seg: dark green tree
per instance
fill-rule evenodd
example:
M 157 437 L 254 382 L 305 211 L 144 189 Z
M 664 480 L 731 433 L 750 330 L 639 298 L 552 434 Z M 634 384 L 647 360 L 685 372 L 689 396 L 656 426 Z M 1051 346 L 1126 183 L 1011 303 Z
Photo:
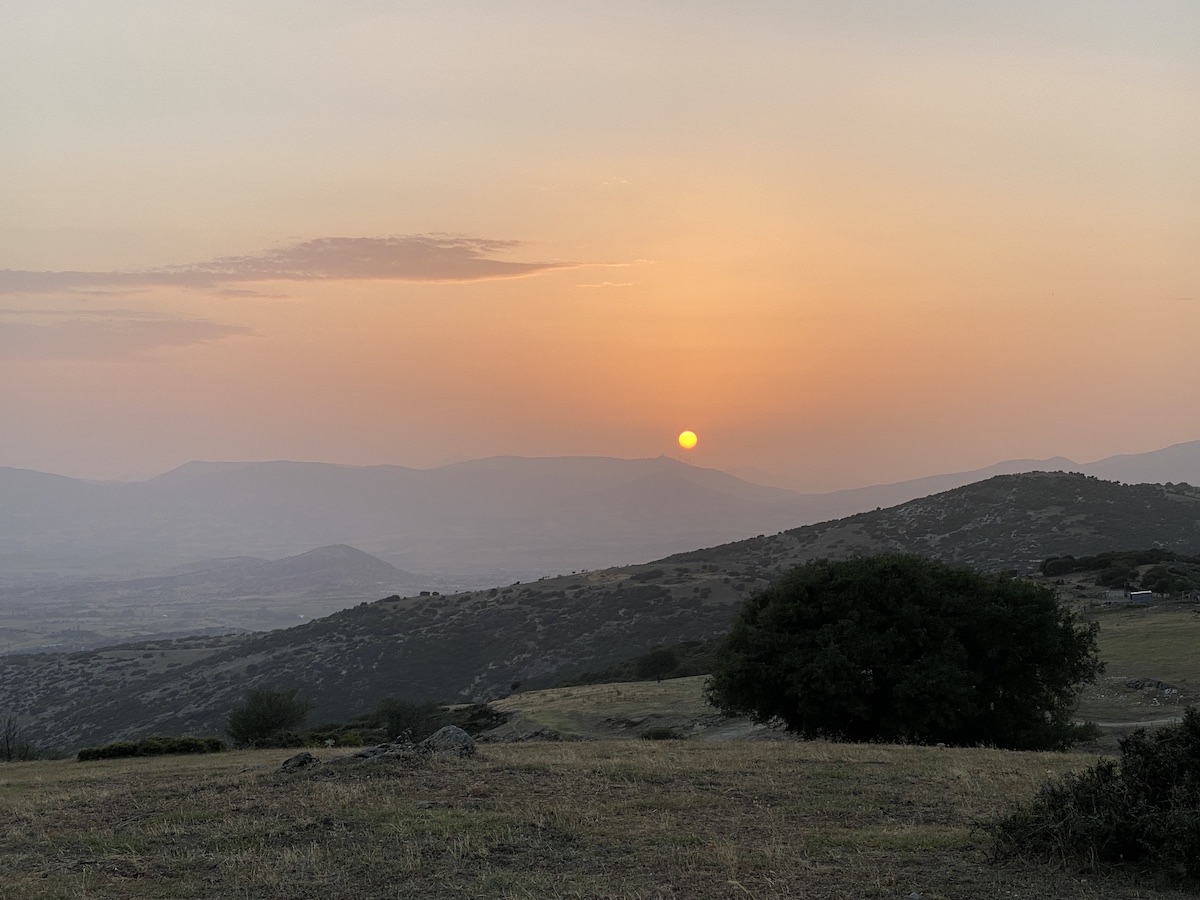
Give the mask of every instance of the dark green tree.
M 296 699 L 297 689 L 284 691 L 266 688 L 254 688 L 247 692 L 245 701 L 230 712 L 225 730 L 237 745 L 252 745 L 273 742 L 282 734 L 302 728 L 313 704 Z
M 1097 658 L 1096 627 L 1081 625 L 1048 587 L 1005 576 L 990 575 L 913 556 L 886 555 L 838 562 L 817 561 L 796 568 L 771 587 L 747 601 L 723 645 L 706 690 L 709 701 L 728 714 L 745 715 L 762 722 L 777 721 L 807 738 L 965 745 L 986 744 L 1015 749 L 1063 749 L 1089 732 L 1071 721 L 1083 685 L 1094 681 L 1102 667 Z

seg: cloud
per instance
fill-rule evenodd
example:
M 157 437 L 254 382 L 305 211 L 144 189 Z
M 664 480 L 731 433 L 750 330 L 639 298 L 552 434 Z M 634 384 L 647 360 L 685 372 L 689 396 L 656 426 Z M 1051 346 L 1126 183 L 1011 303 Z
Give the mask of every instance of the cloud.
M 73 311 L 70 318 L 52 322 L 0 321 L 0 360 L 92 360 L 122 358 L 160 347 L 180 347 L 254 333 L 250 327 L 197 320 L 162 318 L 135 311 L 88 311 L 83 318 Z M 54 312 L 38 311 L 37 315 L 56 315 Z
M 550 270 L 575 267 L 577 263 L 517 262 L 494 258 L 522 246 L 521 242 L 444 234 L 429 234 L 386 238 L 323 238 L 297 243 L 248 256 L 222 257 L 202 263 L 136 271 L 48 271 L 0 270 L 0 294 L 126 290 L 157 286 L 215 289 L 242 284 L 271 281 L 380 280 L 431 282 L 464 282 L 522 277 Z

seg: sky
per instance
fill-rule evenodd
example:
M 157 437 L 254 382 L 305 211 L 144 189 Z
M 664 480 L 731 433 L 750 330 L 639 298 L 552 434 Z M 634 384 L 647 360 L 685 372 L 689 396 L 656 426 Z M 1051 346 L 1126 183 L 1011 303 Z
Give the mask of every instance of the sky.
M 1193 0 L 764 2 L 496 2 L 5 0 L 0 22 L 0 465 L 92 478 L 144 479 L 190 460 L 289 459 L 423 467 L 495 455 L 686 456 L 674 439 L 685 428 L 699 435 L 688 461 L 824 491 L 1059 455 L 1082 462 L 1200 439 L 1200 164 L 1200 5 Z

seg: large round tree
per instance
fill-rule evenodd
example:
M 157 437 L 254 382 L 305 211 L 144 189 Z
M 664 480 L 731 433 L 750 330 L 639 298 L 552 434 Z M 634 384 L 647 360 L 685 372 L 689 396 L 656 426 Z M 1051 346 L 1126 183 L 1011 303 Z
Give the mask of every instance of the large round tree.
M 779 722 L 795 733 L 839 740 L 992 745 L 1017 749 L 1063 749 L 1077 741 L 1082 732 L 1072 719 L 1083 684 L 1093 682 L 1102 668 L 1097 658 L 1096 627 L 1083 625 L 1058 601 L 1052 589 L 1029 581 L 952 566 L 914 556 L 886 555 L 835 562 L 817 561 L 796 568 L 771 587 L 747 601 L 722 648 L 707 689 L 709 700 L 726 713 Z

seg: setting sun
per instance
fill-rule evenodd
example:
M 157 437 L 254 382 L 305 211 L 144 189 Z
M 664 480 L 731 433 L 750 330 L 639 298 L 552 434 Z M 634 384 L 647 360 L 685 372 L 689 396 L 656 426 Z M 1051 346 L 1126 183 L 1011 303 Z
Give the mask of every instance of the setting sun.
M 697 436 L 693 431 L 685 430 L 678 435 L 678 443 L 680 447 L 686 450 L 692 450 L 696 445 L 698 440 Z

